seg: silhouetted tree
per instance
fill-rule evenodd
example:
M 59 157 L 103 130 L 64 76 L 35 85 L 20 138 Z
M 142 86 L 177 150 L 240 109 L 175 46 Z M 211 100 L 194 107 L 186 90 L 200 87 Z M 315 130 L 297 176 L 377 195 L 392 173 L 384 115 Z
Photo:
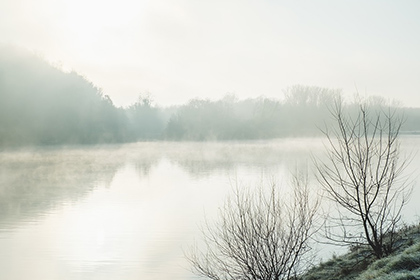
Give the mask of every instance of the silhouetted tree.
M 325 133 L 330 145 L 328 152 L 328 161 L 316 161 L 318 179 L 331 199 L 339 206 L 338 216 L 330 218 L 327 237 L 332 241 L 352 245 L 367 244 L 377 258 L 381 258 L 391 253 L 395 248 L 396 230 L 401 218 L 401 210 L 407 201 L 410 192 L 407 182 L 401 176 L 408 161 L 401 158 L 398 139 L 403 122 L 403 118 L 398 114 L 396 109 L 380 107 L 370 107 L 364 103 L 359 103 L 357 112 L 350 115 L 345 113 L 341 99 L 338 99 L 331 111 L 333 117 L 337 124 L 336 128 L 326 128 Z

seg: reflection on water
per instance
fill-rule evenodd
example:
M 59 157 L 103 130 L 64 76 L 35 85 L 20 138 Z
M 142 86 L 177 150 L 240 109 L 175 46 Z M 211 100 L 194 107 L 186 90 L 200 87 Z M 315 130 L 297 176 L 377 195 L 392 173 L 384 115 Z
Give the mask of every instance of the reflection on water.
M 290 139 L 274 141 L 229 143 L 143 143 L 114 146 L 5 152 L 0 153 L 0 278 L 21 280 L 32 279 L 54 280 L 59 279 L 194 279 L 183 256 L 183 251 L 193 244 L 198 232 L 198 227 L 205 214 L 211 218 L 234 184 L 251 186 L 259 184 L 264 180 L 287 182 L 286 178 L 296 166 L 310 164 L 309 153 L 318 153 L 323 147 L 320 139 Z

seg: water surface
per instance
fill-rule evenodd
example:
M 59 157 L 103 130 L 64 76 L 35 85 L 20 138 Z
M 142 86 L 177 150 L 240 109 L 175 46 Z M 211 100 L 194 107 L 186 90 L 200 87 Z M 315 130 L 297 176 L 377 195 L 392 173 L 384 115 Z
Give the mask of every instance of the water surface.
M 265 141 L 213 143 L 179 143 L 153 142 L 95 147 L 77 147 L 34 149 L 15 151 L 4 151 L 0 153 L 0 273 L 1 279 L 25 280 L 30 279 L 56 280 L 93 279 L 195 279 L 183 254 L 200 237 L 199 227 L 205 215 L 210 219 L 216 216 L 218 208 L 236 185 L 250 188 L 273 182 L 286 189 L 293 169 L 312 166 L 310 155 L 321 156 L 323 148 L 322 139 L 292 139 Z M 418 205 L 419 192 L 415 189 L 407 211 L 409 221 L 418 219 Z M 404 147 L 409 151 L 415 150 L 420 139 L 412 137 L 405 139 Z M 415 171 L 420 162 L 415 154 L 409 171 Z

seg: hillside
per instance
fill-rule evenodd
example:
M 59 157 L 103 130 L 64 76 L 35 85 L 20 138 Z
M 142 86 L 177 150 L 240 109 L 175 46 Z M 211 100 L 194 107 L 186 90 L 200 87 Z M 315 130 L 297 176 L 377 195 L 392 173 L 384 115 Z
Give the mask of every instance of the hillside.
M 9 48 L 0 48 L 0 146 L 12 146 L 30 144 L 44 145 L 49 144 L 64 144 L 110 142 L 121 141 L 123 136 L 124 113 L 116 108 L 108 98 L 102 95 L 101 91 L 83 77 L 74 72 L 66 73 L 52 66 L 39 57 L 23 51 Z
M 403 280 L 420 279 L 420 225 L 408 227 L 400 231 L 400 235 L 401 239 L 399 244 L 399 248 L 396 252 L 389 256 L 378 260 L 371 256 L 366 248 L 354 248 L 347 254 L 338 257 L 334 257 L 330 260 L 314 267 L 299 279 L 302 280 L 316 280 L 320 279 L 327 280 L 369 280 L 373 279 L 378 280 Z

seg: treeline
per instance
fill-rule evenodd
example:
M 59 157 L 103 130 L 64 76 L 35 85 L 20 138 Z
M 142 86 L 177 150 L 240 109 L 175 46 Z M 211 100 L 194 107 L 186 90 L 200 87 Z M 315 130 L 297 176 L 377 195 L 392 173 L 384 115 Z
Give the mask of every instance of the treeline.
M 341 94 L 340 90 L 303 86 L 294 86 L 288 89 L 277 99 L 260 97 L 252 99 L 239 100 L 233 95 L 227 95 L 221 100 L 213 101 L 202 99 L 195 99 L 182 106 L 166 108 L 160 108 L 153 103 L 150 97 L 140 96 L 136 103 L 126 108 L 117 108 L 109 97 L 83 77 L 74 72 L 66 73 L 50 65 L 40 58 L 29 53 L 9 48 L 2 48 L 0 52 L 0 146 L 75 144 L 86 144 L 128 142 L 143 140 L 192 140 L 196 141 L 217 140 L 262 139 L 293 136 L 313 136 L 321 134 L 319 128 L 329 124 L 329 109 Z M 407 109 L 407 120 L 405 129 L 411 132 L 420 131 L 420 109 Z M 372 105 L 385 102 L 381 97 L 371 98 Z M 353 106 L 350 102 L 347 106 Z
M 13 49 L 3 49 L 0 53 L 0 145 L 5 145 L 54 144 L 90 143 L 124 141 L 126 136 L 123 127 L 125 123 L 125 114 L 124 110 L 116 108 L 107 96 L 102 95 L 101 91 L 75 72 L 65 73 L 53 67 L 37 56 Z
M 343 98 L 342 92 L 339 90 L 308 86 L 296 85 L 285 90 L 282 100 L 261 97 L 252 99 L 238 100 L 231 94 L 218 101 L 212 101 L 199 99 L 191 101 L 187 104 L 179 107 L 169 120 L 163 134 L 166 139 L 177 140 L 224 140 L 247 139 L 266 139 L 282 137 L 310 136 L 320 136 L 328 128 L 334 125 L 335 120 L 331 118 L 331 108 L 335 108 L 335 102 Z M 371 107 L 373 111 L 387 108 L 396 114 L 402 114 L 405 120 L 402 133 L 418 134 L 420 130 L 420 108 L 404 108 L 390 102 L 379 96 L 371 96 L 362 100 Z M 352 101 L 343 103 L 346 111 L 357 115 L 361 98 L 356 98 Z
M 221 140 L 244 139 L 263 139 L 287 136 L 302 136 L 315 135 L 319 133 L 315 123 L 324 121 L 328 115 L 326 109 L 340 93 L 339 91 L 313 87 L 295 86 L 286 91 L 285 101 L 261 97 L 252 99 L 238 100 L 231 94 L 218 101 L 200 100 L 193 100 L 179 108 L 170 118 L 165 131 L 165 136 L 170 139 L 183 140 Z
M 85 78 L 74 72 L 66 73 L 52 66 L 39 57 L 24 51 L 11 48 L 0 48 L 0 146 L 80 144 L 113 143 L 135 141 L 141 139 L 156 139 L 161 137 L 165 122 L 162 111 L 151 104 L 148 98 L 141 98 L 134 104 L 127 108 L 117 108 L 109 97 Z

